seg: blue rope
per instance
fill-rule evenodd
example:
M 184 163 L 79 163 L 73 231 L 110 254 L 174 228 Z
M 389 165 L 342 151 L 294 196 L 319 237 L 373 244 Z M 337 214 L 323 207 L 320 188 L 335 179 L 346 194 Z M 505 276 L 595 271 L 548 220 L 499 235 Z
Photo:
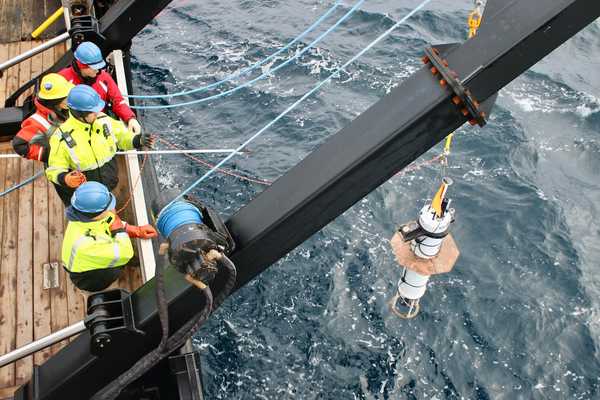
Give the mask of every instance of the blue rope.
M 325 84 L 331 80 L 337 74 L 363 55 L 369 50 L 386 37 L 394 30 L 427 5 L 431 0 L 425 0 L 391 27 L 349 60 L 337 69 L 325 79 L 317 84 L 317 85 L 275 118 L 256 133 L 244 142 L 233 152 L 222 160 L 186 189 L 177 196 L 162 209 L 164 210 L 187 194 L 216 171 L 224 164 L 246 147 L 250 143 L 301 103 L 307 98 L 317 91 Z
M 209 90 L 224 83 L 229 82 L 250 72 L 270 61 L 280 54 L 289 49 L 320 25 L 335 9 L 341 5 L 342 1 L 339 0 L 324 14 L 308 28 L 297 37 L 276 52 L 261 61 L 232 74 L 221 80 L 203 87 L 179 92 L 171 94 L 157 95 L 124 95 L 124 97 L 139 99 L 159 99 L 176 97 Z
M 32 182 L 44 174 L 44 170 L 40 171 L 34 175 L 15 185 L 11 187 L 0 193 L 0 198 L 3 197 L 8 194 L 23 187 Z
M 185 106 L 207 102 L 219 98 L 229 95 L 249 86 L 275 72 L 297 59 L 305 53 L 346 20 L 346 19 L 352 15 L 365 0 L 359 0 L 353 7 L 332 26 L 320 35 L 307 46 L 297 53 L 291 58 L 280 64 L 271 70 L 262 74 L 257 77 L 234 88 L 212 96 L 187 102 L 164 105 L 130 106 L 134 109 L 165 109 Z

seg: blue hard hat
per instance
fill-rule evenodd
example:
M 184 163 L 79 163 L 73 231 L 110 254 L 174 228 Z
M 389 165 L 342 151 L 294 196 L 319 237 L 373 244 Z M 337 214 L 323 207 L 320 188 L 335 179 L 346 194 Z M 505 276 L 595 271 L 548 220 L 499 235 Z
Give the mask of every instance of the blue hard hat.
M 111 210 L 115 208 L 116 202 L 115 196 L 108 190 L 106 186 L 101 183 L 92 181 L 83 184 L 76 189 L 71 199 L 71 204 L 74 209 L 81 212 L 93 214 L 97 214 L 107 210 Z
M 105 108 L 105 102 L 100 98 L 99 94 L 90 86 L 81 84 L 74 87 L 69 93 L 67 99 L 67 104 L 70 109 L 78 111 L 99 112 Z
M 100 48 L 92 42 L 82 42 L 77 48 L 74 53 L 75 59 L 91 68 L 98 70 L 105 67 L 106 65 L 101 52 Z

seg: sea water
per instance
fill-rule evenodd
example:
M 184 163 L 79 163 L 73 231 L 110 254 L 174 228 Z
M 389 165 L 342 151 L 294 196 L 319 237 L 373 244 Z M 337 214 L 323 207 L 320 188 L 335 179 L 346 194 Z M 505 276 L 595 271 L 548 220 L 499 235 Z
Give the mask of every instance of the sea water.
M 412 219 L 441 183 L 439 162 L 392 178 L 230 298 L 193 339 L 202 356 L 204 391 L 210 399 L 600 399 L 600 74 L 600 24 L 598 20 L 502 90 L 488 125 L 483 129 L 466 126 L 456 132 L 447 173 L 456 183 L 448 190 L 458 217 L 451 230 L 462 252 L 453 273 L 432 278 L 417 318 L 403 321 L 390 312 L 387 303 L 394 294 L 400 271 L 387 243 L 398 225 Z M 333 0 L 179 0 L 160 14 L 132 43 L 135 94 L 165 94 L 210 84 L 269 56 L 296 36 L 333 5 Z M 418 69 L 427 44 L 465 41 L 471 0 L 436 0 L 251 144 L 251 152 L 235 158 L 225 166 L 241 175 L 275 180 Z M 227 98 L 189 107 L 143 112 L 144 127 L 185 148 L 235 148 L 417 5 L 417 0 L 368 0 L 350 19 L 294 63 Z M 199 186 L 194 193 L 227 217 L 257 196 L 266 186 L 218 173 Z M 161 186 L 181 191 L 207 169 L 179 154 L 155 158 Z M 249 76 L 257 77 L 295 54 L 354 5 L 347 0 L 321 28 Z M 443 151 L 439 144 L 414 163 L 425 163 Z M 219 88 L 230 89 L 248 79 L 241 78 Z M 215 165 L 221 156 L 211 155 L 202 158 Z M 188 101 L 206 95 L 198 94 L 171 100 Z

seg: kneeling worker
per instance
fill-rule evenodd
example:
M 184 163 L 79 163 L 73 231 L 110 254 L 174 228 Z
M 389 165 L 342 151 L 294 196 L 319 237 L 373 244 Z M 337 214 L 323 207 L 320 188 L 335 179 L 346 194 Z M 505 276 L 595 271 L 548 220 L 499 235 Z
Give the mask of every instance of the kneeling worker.
M 75 286 L 82 290 L 93 292 L 104 290 L 118 279 L 125 266 L 134 255 L 131 238 L 149 239 L 157 236 L 157 232 L 151 225 L 133 226 L 122 221 L 114 211 L 116 200 L 114 196 L 103 184 L 96 182 L 86 182 L 75 191 L 70 205 L 65 211 L 68 222 L 62 246 L 62 259 L 70 278 Z
M 94 181 L 102 183 L 111 191 L 117 186 L 119 179 L 117 162 L 114 158 L 117 149 L 123 150 L 140 149 L 144 146 L 151 148 L 154 143 L 154 138 L 147 134 L 135 134 L 126 128 L 122 122 L 114 119 L 100 112 L 104 107 L 104 102 L 90 86 L 84 85 L 77 85 L 69 92 L 67 103 L 70 110 L 70 117 L 63 123 L 59 127 L 50 138 L 50 152 L 46 174 L 50 181 L 59 185 L 66 189 L 60 196 L 66 206 L 70 205 L 70 199 L 74 190 L 86 181 Z

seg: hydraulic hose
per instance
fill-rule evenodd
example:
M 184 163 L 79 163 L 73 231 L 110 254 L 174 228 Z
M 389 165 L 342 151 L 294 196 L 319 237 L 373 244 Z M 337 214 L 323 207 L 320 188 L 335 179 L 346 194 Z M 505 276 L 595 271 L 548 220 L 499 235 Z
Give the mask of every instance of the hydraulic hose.
M 123 389 L 125 389 L 129 384 L 143 376 L 145 372 L 152 368 L 166 356 L 170 353 L 169 348 L 169 341 L 163 350 L 159 346 L 137 361 L 133 366 L 94 395 L 90 400 L 113 400 L 117 398 Z M 201 312 L 192 319 L 176 332 L 177 335 L 189 322 L 194 321 L 194 323 L 199 325 L 207 319 L 211 312 L 213 299 L 211 290 L 207 285 L 201 292 L 205 298 L 205 305 Z
M 92 400 L 114 400 L 129 384 L 138 379 L 147 371 L 154 366 L 169 354 L 183 346 L 186 340 L 197 331 L 208 318 L 213 309 L 218 308 L 228 296 L 235 285 L 237 275 L 237 271 L 232 261 L 223 254 L 221 258 L 218 262 L 222 267 L 222 271 L 226 274 L 224 287 L 213 301 L 213 295 L 210 287 L 203 284 L 197 286 L 205 298 L 205 306 L 201 311 L 183 325 L 171 336 L 167 339 L 165 344 L 161 347 L 163 339 L 158 347 L 139 360 L 128 370 L 92 397 Z

